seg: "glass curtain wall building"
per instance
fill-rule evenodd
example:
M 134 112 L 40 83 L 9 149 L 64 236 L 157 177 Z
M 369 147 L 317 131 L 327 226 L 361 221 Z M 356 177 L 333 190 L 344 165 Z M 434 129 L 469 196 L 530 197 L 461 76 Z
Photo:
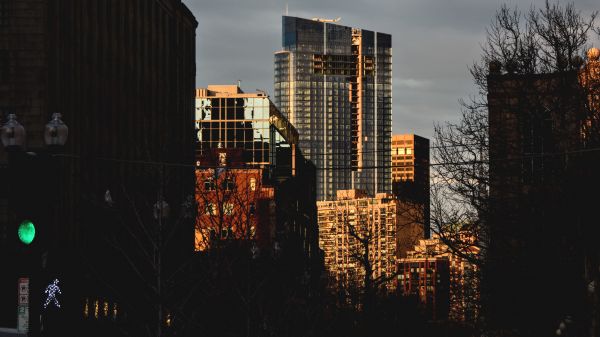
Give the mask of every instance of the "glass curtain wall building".
M 282 114 L 278 110 L 264 92 L 245 93 L 236 85 L 209 85 L 207 89 L 201 88 L 196 91 L 196 106 L 197 158 L 202 157 L 208 149 L 223 148 L 243 148 L 243 156 L 242 161 L 247 165 L 272 168 L 278 166 L 294 169 L 298 133 Z M 288 161 L 285 163 L 277 163 L 278 159 Z
M 333 24 L 327 20 L 317 19 L 312 20 L 283 16 L 283 50 L 275 53 L 275 103 L 299 132 L 299 144 L 305 156 L 317 166 L 317 200 L 335 200 L 337 190 L 362 189 L 372 196 L 378 193 L 391 192 L 391 170 L 390 165 L 392 110 L 392 58 L 391 35 Z

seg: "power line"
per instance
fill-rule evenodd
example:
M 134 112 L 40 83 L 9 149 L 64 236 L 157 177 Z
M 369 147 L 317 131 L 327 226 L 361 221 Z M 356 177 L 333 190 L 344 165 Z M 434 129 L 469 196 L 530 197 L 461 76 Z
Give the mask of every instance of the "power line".
M 527 154 L 523 156 L 517 156 L 509 158 L 500 158 L 485 160 L 474 160 L 451 162 L 443 162 L 431 163 L 425 164 L 430 167 L 441 166 L 455 166 L 479 164 L 488 164 L 492 162 L 498 162 L 517 161 L 527 159 L 543 158 L 561 156 L 572 154 L 583 154 L 596 152 L 600 152 L 600 147 L 595 148 L 549 153 L 537 153 Z M 175 162 L 149 161 L 147 160 L 137 160 L 103 157 L 83 157 L 78 155 L 66 154 L 52 154 L 53 157 L 61 157 L 73 159 L 81 159 L 94 160 L 132 164 L 136 164 L 190 168 L 225 168 L 222 166 L 215 165 L 213 166 L 188 164 Z M 365 166 L 359 168 L 361 169 L 371 169 L 394 168 L 410 167 L 414 165 L 388 165 Z M 315 168 L 318 170 L 349 170 L 355 168 L 354 166 L 334 166 L 326 168 Z M 424 166 L 419 163 L 415 163 L 414 166 Z M 239 168 L 251 168 L 251 166 Z

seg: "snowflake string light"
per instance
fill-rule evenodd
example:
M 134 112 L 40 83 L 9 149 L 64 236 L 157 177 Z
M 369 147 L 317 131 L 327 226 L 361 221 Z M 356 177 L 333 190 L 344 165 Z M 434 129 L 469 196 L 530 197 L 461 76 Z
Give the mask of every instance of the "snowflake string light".
M 58 285 L 59 281 L 58 279 L 54 279 L 52 283 L 51 283 L 46 287 L 45 292 L 44 292 L 47 296 L 46 300 L 44 304 L 44 308 L 48 308 L 46 307 L 52 302 L 58 308 L 60 308 L 60 304 L 57 298 L 57 294 L 61 294 L 61 291 L 59 286 Z

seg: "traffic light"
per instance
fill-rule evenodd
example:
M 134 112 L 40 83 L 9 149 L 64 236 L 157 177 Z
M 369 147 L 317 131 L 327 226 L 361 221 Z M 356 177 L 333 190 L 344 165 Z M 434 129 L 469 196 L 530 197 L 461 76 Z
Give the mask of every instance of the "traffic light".
M 27 245 L 31 244 L 35 237 L 35 227 L 33 223 L 29 220 L 25 220 L 19 225 L 18 232 L 18 236 L 20 240 L 23 244 Z

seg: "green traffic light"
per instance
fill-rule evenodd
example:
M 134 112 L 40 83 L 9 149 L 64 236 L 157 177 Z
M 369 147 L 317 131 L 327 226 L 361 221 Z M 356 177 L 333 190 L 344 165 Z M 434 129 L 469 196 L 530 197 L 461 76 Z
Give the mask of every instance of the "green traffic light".
M 28 220 L 24 220 L 20 225 L 18 229 L 18 234 L 20 241 L 27 245 L 28 245 L 34 240 L 35 236 L 35 228 L 34 224 L 30 221 Z

